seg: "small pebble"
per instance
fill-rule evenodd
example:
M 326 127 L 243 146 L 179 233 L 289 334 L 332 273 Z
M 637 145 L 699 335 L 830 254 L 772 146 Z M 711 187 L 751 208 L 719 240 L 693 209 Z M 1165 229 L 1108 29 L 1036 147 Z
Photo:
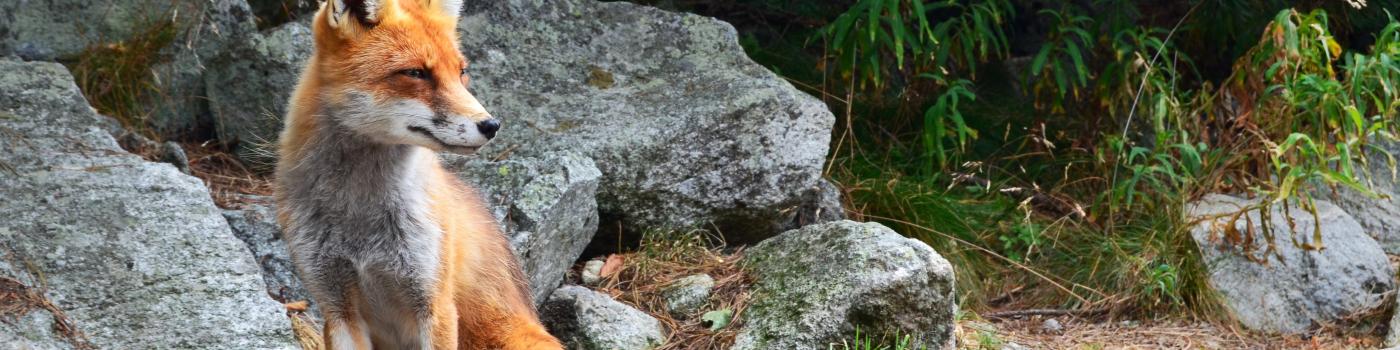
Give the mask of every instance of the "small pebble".
M 601 281 L 601 271 L 604 265 L 604 261 L 600 260 L 591 260 L 586 262 L 583 268 L 580 276 L 583 283 L 587 285 L 593 285 Z
M 1003 350 L 1030 350 L 1030 348 L 1020 344 L 1013 342 L 1007 342 L 1002 345 L 1000 349 Z
M 1041 326 L 1042 330 L 1047 333 L 1057 334 L 1062 332 L 1063 328 L 1059 321 L 1053 318 L 1049 318 L 1044 321 Z

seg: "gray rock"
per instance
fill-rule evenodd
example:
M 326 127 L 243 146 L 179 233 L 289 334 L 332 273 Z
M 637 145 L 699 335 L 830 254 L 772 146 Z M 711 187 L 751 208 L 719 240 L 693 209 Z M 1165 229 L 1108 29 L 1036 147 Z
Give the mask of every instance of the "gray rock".
M 1366 172 L 1361 181 L 1368 184 L 1376 195 L 1370 196 L 1343 186 L 1338 186 L 1335 190 L 1321 189 L 1315 192 L 1316 198 L 1324 198 L 1332 202 L 1352 216 L 1371 237 L 1375 238 L 1386 253 L 1400 255 L 1400 195 L 1400 180 L 1389 162 L 1388 157 L 1380 152 L 1370 151 L 1369 166 L 1357 170 Z M 1392 141 L 1377 139 L 1373 144 L 1394 155 L 1400 155 L 1400 141 Z
M 73 342 L 83 342 L 82 338 L 71 341 L 55 329 L 55 316 L 49 312 L 39 310 L 20 315 L 13 319 L 6 319 L 0 325 L 0 346 L 7 346 L 11 349 L 30 350 L 47 350 L 72 349 L 77 347 Z
M 1063 331 L 1063 327 L 1058 320 L 1053 318 L 1050 318 L 1043 321 L 1041 325 L 1041 330 L 1046 333 L 1054 334 L 1058 334 Z
M 880 224 L 839 221 L 809 226 L 782 234 L 747 249 L 742 263 L 755 279 L 750 307 L 744 312 L 744 322 L 733 349 L 793 349 L 824 348 L 831 344 L 838 344 L 858 328 L 870 334 L 903 334 L 912 336 L 916 344 L 937 348 L 950 348 L 953 342 L 954 317 L 957 307 L 954 292 L 954 277 L 951 265 L 926 244 L 900 235 Z
M 173 165 L 182 173 L 189 175 L 191 171 L 187 154 L 181 146 L 174 142 L 168 141 L 160 144 L 160 156 L 158 161 Z
M 553 292 L 549 299 L 540 308 L 542 320 L 552 334 L 560 338 L 570 350 L 635 350 L 652 349 L 662 344 L 666 338 L 664 329 L 659 321 L 643 312 L 613 299 L 608 295 L 596 292 L 580 286 L 564 286 Z
M 809 225 L 842 220 L 846 219 L 840 188 L 827 179 L 821 179 L 813 186 L 806 190 L 801 200 L 801 205 L 797 207 L 788 214 L 790 217 L 782 227 L 781 232 L 800 228 Z
M 260 27 L 274 27 L 290 21 L 312 17 L 320 4 L 319 0 L 248 0 L 249 5 L 258 18 Z
M 570 268 L 581 255 L 597 230 L 599 220 L 595 198 L 601 175 L 591 159 L 572 153 L 549 153 L 537 158 L 524 158 L 493 162 L 483 161 L 478 158 L 449 155 L 444 156 L 444 165 L 465 182 L 475 186 L 507 234 L 524 270 L 529 278 L 533 297 L 538 302 L 542 301 L 560 284 Z
M 315 48 L 308 19 L 303 21 L 288 23 L 264 33 L 253 35 L 247 40 L 231 44 L 223 53 L 211 60 L 210 69 L 204 76 L 217 137 L 222 142 L 233 147 L 235 153 L 244 163 L 259 171 L 270 172 L 276 161 L 276 144 L 291 93 L 307 60 Z
M 169 138 L 181 138 L 210 127 L 202 77 L 206 65 L 204 60 L 213 56 L 228 42 L 236 41 L 254 30 L 253 15 L 244 0 L 25 0 L 0 2 L 0 55 L 15 54 L 30 60 L 73 59 L 90 47 L 125 41 L 141 36 L 160 23 L 171 23 L 172 41 L 159 52 L 156 62 L 152 65 L 150 81 L 156 91 L 147 95 L 142 105 L 150 107 L 148 120 L 157 132 Z
M 715 285 L 714 279 L 706 274 L 695 274 L 678 279 L 661 290 L 661 295 L 668 310 L 673 316 L 680 317 L 696 313 L 707 304 L 711 292 Z
M 732 26 L 711 18 L 670 12 L 629 3 L 582 0 L 486 0 L 468 2 L 459 29 L 463 50 L 472 61 L 473 91 L 505 125 L 496 141 L 482 151 L 489 157 L 501 154 L 532 155 L 562 150 L 576 150 L 594 159 L 604 175 L 599 191 L 599 205 L 605 217 L 620 220 L 628 230 L 699 227 L 712 222 L 733 241 L 753 241 L 772 235 L 791 220 L 791 210 L 801 205 L 802 193 L 818 183 L 835 119 L 826 106 L 750 60 L 739 45 Z
M 150 96 L 143 104 L 151 106 L 151 114 L 148 118 L 155 131 L 167 139 L 187 139 L 191 136 L 209 132 L 213 124 L 207 101 L 208 97 L 203 76 L 212 63 L 207 61 L 215 56 L 229 44 L 247 40 L 247 36 L 255 32 L 254 20 L 245 0 L 187 0 L 179 3 L 197 7 L 197 16 L 188 24 L 181 25 L 181 30 L 175 41 L 161 52 L 166 60 L 152 67 L 152 71 L 155 76 L 152 82 L 157 93 Z
M 1278 203 L 1272 207 L 1268 218 L 1272 234 L 1265 234 L 1260 224 L 1264 222 L 1256 206 L 1261 202 L 1212 193 L 1188 206 L 1188 217 L 1201 221 L 1190 231 L 1201 251 L 1209 272 L 1209 284 L 1222 295 L 1226 305 L 1244 326 L 1257 330 L 1285 333 L 1303 333 L 1316 324 L 1333 321 L 1380 307 L 1386 295 L 1394 289 L 1393 271 L 1379 245 L 1348 215 L 1336 206 L 1324 201 L 1316 201 L 1316 218 L 1311 212 L 1295 207 L 1285 209 Z M 1306 250 L 1293 243 L 1325 246 L 1320 250 Z M 1248 242 L 1254 248 L 1248 251 L 1228 242 Z M 1313 238 L 1320 234 L 1320 243 Z
M 5 247 L 2 261 L 24 261 L 23 266 L 0 264 L 0 275 L 39 289 L 98 348 L 294 348 L 283 308 L 264 294 L 255 263 L 232 235 L 201 180 L 182 174 L 168 164 L 147 162 L 120 149 L 114 139 L 100 127 L 101 119 L 86 103 L 62 65 L 0 60 L 0 150 L 0 208 L 0 240 Z M 49 340 L 21 340 L 0 347 L 48 347 Z M 31 334 L 8 323 L 0 322 L 0 334 Z
M 281 231 L 276 221 L 276 213 L 270 197 L 256 197 L 254 202 L 243 209 L 224 210 L 223 215 L 228 222 L 235 237 L 243 242 L 261 268 L 263 280 L 268 294 L 274 299 L 284 303 L 300 301 L 309 301 L 311 308 L 311 315 L 320 315 L 311 295 L 302 284 L 291 261 L 288 248 L 282 238 Z

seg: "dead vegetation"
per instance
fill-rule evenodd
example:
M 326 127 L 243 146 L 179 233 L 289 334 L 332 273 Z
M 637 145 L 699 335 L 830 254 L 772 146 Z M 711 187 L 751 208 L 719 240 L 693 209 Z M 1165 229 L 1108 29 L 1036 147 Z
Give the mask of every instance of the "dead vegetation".
M 188 157 L 190 169 L 193 175 L 201 179 L 210 190 L 211 195 L 218 206 L 227 209 L 239 209 L 256 200 L 249 196 L 270 196 L 274 192 L 270 176 L 261 175 L 247 167 L 230 153 L 213 144 L 207 143 L 187 143 L 182 145 Z
M 1034 349 L 1372 349 L 1380 347 L 1380 340 L 1375 336 L 1339 329 L 1329 329 L 1302 336 L 1282 336 L 1262 334 L 1205 322 L 1178 320 L 1101 322 L 1093 320 L 1068 317 L 1055 318 L 1063 326 L 1059 332 L 1046 330 L 1042 325 L 1047 318 L 1029 317 L 993 323 L 966 320 L 959 323 L 957 332 L 960 349 L 1000 349 L 1011 343 Z
M 602 272 L 603 279 L 595 289 L 655 317 L 667 328 L 668 339 L 659 349 L 727 349 L 732 345 L 743 320 L 743 311 L 748 305 L 751 280 L 739 265 L 742 251 L 726 251 L 718 240 L 698 231 L 689 233 L 668 235 L 650 234 L 643 238 L 640 248 L 634 252 L 611 255 Z M 661 292 L 682 277 L 705 273 L 714 279 L 715 285 L 705 306 L 695 313 L 682 315 L 672 315 L 666 308 Z M 701 319 L 704 312 L 727 310 L 733 313 L 730 323 L 712 331 L 712 324 Z
M 9 323 L 16 322 L 19 318 L 37 310 L 41 310 L 50 314 L 53 320 L 53 330 L 77 350 L 96 349 L 88 340 L 83 332 L 78 329 L 61 309 L 52 303 L 43 293 L 43 288 L 27 285 L 18 279 L 4 276 L 0 276 L 0 322 Z M 12 266 L 29 266 L 26 264 L 19 264 L 12 251 L 8 255 Z M 32 281 L 42 281 L 31 267 Z M 30 284 L 43 284 L 40 282 L 33 282 Z
M 287 314 L 290 320 L 294 338 L 303 350 L 320 350 L 325 348 L 318 323 L 307 314 L 307 301 L 300 301 L 286 304 Z

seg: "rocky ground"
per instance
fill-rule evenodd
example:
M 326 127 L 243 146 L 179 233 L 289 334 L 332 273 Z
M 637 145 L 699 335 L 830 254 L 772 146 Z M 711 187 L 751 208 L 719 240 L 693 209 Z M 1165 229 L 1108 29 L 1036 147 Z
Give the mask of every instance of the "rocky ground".
M 1242 328 L 1176 320 L 1141 323 L 1102 322 L 1103 317 L 980 317 L 958 307 L 952 267 L 936 250 L 878 224 L 844 220 L 839 190 L 821 176 L 834 120 L 826 106 L 746 58 L 732 27 L 718 20 L 624 3 L 583 0 L 471 1 L 459 25 L 478 97 L 509 125 L 481 156 L 443 156 L 449 171 L 480 189 L 519 257 L 548 328 L 575 349 L 824 348 L 847 341 L 856 334 L 901 334 L 928 348 L 1204 347 L 1375 347 L 1390 342 L 1357 333 L 1318 331 L 1394 308 L 1395 269 L 1387 259 L 1400 235 L 1393 203 L 1349 193 L 1326 194 L 1313 210 L 1277 206 L 1261 209 L 1257 200 L 1209 195 L 1186 213 L 1201 219 L 1193 235 L 1211 267 L 1211 281 Z M 252 14 L 268 12 L 242 0 L 148 1 L 35 0 L 0 3 L 0 236 L 0 347 L 31 349 L 106 348 L 313 348 L 318 308 L 293 271 L 274 218 L 266 173 L 287 95 L 311 49 L 307 17 L 259 31 Z M 148 130 L 95 112 L 64 64 L 93 47 L 112 47 L 141 33 L 136 16 L 151 10 L 183 13 L 170 23 L 170 39 L 149 72 L 158 94 L 142 95 Z M 95 25 L 94 32 L 68 30 L 82 22 Z M 1280 231 L 1265 235 L 1263 221 Z

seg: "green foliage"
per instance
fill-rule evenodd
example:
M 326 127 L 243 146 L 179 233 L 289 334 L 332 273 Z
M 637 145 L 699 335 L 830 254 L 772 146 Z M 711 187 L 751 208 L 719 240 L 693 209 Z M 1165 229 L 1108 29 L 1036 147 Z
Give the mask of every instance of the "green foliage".
M 937 99 L 934 105 L 928 108 L 924 115 L 924 123 L 925 127 L 922 140 L 925 148 L 934 156 L 929 158 L 935 161 L 927 169 L 944 169 L 948 164 L 949 148 L 945 143 L 952 141 L 953 145 L 960 151 L 964 149 L 970 140 L 977 138 L 977 131 L 969 127 L 963 117 L 960 107 L 962 101 L 974 101 L 976 97 L 972 90 L 972 83 L 967 80 L 960 79 L 951 83 L 948 87 Z
M 1375 0 L 1370 7 L 1342 2 L 1319 3 L 1295 12 L 1295 2 L 1272 0 L 1161 2 L 1107 0 L 1063 5 L 1020 15 L 1024 4 L 973 0 L 860 0 L 813 31 L 824 40 L 809 49 L 823 64 L 766 54 L 754 57 L 772 66 L 784 61 L 784 75 L 805 82 L 845 117 L 829 174 L 847 189 L 857 219 L 876 220 L 927 242 L 954 262 L 964 308 L 976 308 L 989 298 L 1028 286 L 1036 287 L 1017 296 L 1019 302 L 1146 312 L 1183 310 L 1208 318 L 1221 315 L 1184 213 L 1188 203 L 1208 192 L 1261 194 L 1272 204 L 1309 206 L 1319 186 L 1342 186 L 1368 193 L 1374 162 L 1395 163 L 1375 142 L 1395 139 L 1394 121 L 1400 114 L 1400 24 L 1381 9 L 1395 8 L 1395 0 Z M 794 67 L 816 66 L 815 72 L 793 72 Z M 1012 47 L 1013 43 L 1040 43 L 1033 47 Z M 769 51 L 760 42 L 745 46 Z
M 1280 12 L 1266 30 L 1259 46 L 1250 52 L 1246 68 L 1237 72 L 1234 78 L 1246 85 L 1266 85 L 1256 109 L 1261 150 L 1253 153 L 1266 153 L 1268 174 L 1259 182 L 1267 184 L 1260 191 L 1271 196 L 1274 202 L 1293 200 L 1311 209 L 1310 189 L 1317 184 L 1348 187 L 1363 193 L 1371 193 L 1362 174 L 1358 172 L 1375 155 L 1392 158 L 1385 150 L 1366 146 L 1377 140 L 1393 140 L 1397 130 L 1394 121 L 1400 114 L 1400 93 L 1393 89 L 1400 81 L 1400 67 L 1394 53 L 1394 32 L 1400 23 L 1393 23 L 1380 32 L 1371 54 L 1345 53 L 1329 31 L 1328 18 L 1325 12 L 1318 10 L 1307 13 L 1286 10 Z M 1337 59 L 1345 57 L 1339 76 Z
M 839 344 L 832 344 L 827 347 L 831 350 L 927 350 L 928 346 L 917 345 L 913 342 L 916 340 L 909 335 L 900 335 L 882 336 L 872 335 L 868 333 L 862 333 L 861 329 L 857 326 L 854 336 L 848 340 L 844 340 Z
M 967 69 L 971 75 L 975 72 L 977 62 L 1006 55 L 1008 43 L 1002 26 L 1013 13 L 1008 0 L 987 0 L 969 4 L 952 1 L 927 2 L 920 0 L 859 0 L 848 10 L 822 29 L 838 71 L 863 87 L 879 91 L 888 86 L 888 79 L 897 76 L 905 78 L 922 75 L 945 76 L 947 72 L 937 68 Z M 941 20 L 931 14 L 937 12 L 953 12 L 958 14 Z
M 822 29 L 837 74 L 851 79 L 851 89 L 869 90 L 868 95 L 879 96 L 892 87 L 908 96 L 934 95 L 934 102 L 923 109 L 923 152 L 929 160 L 927 170 L 944 169 L 949 163 L 949 149 L 963 150 L 979 134 L 966 123 L 960 110 L 960 103 L 976 99 L 970 80 L 953 77 L 963 72 L 970 77 L 976 76 L 978 63 L 1003 58 L 1008 54 L 1009 44 L 1003 26 L 1014 13 L 1008 0 L 988 0 L 965 3 L 954 1 L 925 2 L 920 0 L 861 0 Z
M 998 239 L 1003 243 L 1002 248 L 1002 254 L 1015 261 L 1024 261 L 1026 256 L 1029 256 L 1037 247 L 1043 243 L 1044 239 L 1042 235 L 1044 228 L 1036 223 L 1028 219 L 1023 222 L 1012 226 L 1009 234 L 1001 235 Z
M 1090 68 L 1086 63 L 1085 57 L 1094 45 L 1093 37 L 1089 32 L 1094 22 L 1089 17 L 1075 14 L 1068 10 L 1055 11 L 1046 9 L 1037 13 L 1051 19 L 1052 25 L 1044 43 L 1032 60 L 1029 67 L 1029 76 L 1033 81 L 1030 85 L 1037 102 L 1048 107 L 1053 112 L 1064 112 L 1067 98 L 1078 99 L 1081 91 L 1089 85 Z

